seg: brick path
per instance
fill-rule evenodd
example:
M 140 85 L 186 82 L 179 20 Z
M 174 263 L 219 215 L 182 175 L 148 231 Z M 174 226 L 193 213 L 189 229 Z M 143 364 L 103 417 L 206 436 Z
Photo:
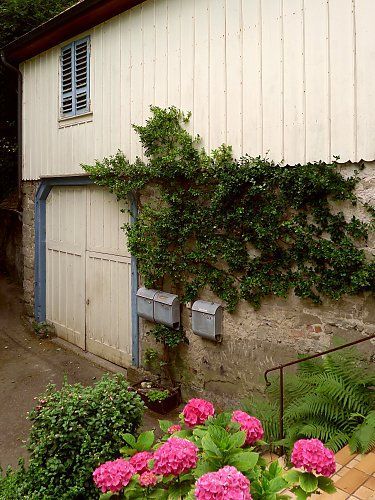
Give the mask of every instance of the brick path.
M 311 498 L 322 500 L 375 500 L 375 452 L 371 452 L 366 455 L 351 454 L 347 445 L 346 447 L 336 454 L 336 458 L 337 468 L 336 473 L 332 476 L 337 490 L 336 494 L 330 495 L 325 494 L 319 495 L 315 495 Z

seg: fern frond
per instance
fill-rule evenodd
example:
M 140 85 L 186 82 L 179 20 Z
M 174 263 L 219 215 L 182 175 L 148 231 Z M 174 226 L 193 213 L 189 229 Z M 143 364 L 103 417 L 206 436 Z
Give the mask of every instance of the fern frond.
M 349 446 L 352 452 L 366 453 L 375 448 L 375 411 L 372 411 L 367 415 L 362 423 L 354 431 L 352 436 L 349 441 Z

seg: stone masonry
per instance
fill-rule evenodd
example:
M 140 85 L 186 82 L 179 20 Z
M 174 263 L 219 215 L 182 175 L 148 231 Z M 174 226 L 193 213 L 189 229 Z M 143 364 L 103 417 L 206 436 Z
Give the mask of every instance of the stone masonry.
M 180 358 L 181 379 L 186 396 L 206 397 L 224 406 L 247 396 L 252 392 L 262 391 L 265 386 L 263 374 L 267 368 L 296 359 L 300 353 L 315 353 L 332 347 L 335 340 L 343 343 L 358 339 L 366 335 L 375 334 L 375 298 L 374 291 L 355 296 L 346 296 L 338 301 L 325 299 L 322 306 L 316 306 L 309 301 L 301 299 L 292 294 L 286 299 L 270 297 L 263 301 L 260 309 L 256 311 L 248 304 L 244 302 L 240 304 L 235 314 L 224 313 L 223 332 L 223 341 L 219 345 L 194 335 L 191 330 L 190 310 L 183 306 L 182 321 L 190 342 L 189 346 L 182 347 Z M 362 180 L 358 187 L 357 193 L 360 200 L 375 206 L 375 186 L 374 163 L 368 163 L 361 173 Z M 150 337 L 144 334 L 151 325 L 141 321 L 142 326 L 141 347 L 142 352 L 150 345 Z M 375 253 L 375 235 L 371 234 L 367 245 L 364 249 L 368 255 L 374 257 Z M 361 349 L 375 360 L 375 342 L 362 344 Z M 208 292 L 200 298 L 217 302 L 218 298 Z M 350 217 L 353 211 L 352 207 L 340 207 Z M 344 170 L 349 174 L 354 170 L 354 165 Z M 356 213 L 365 216 L 364 211 L 358 208 Z
M 34 263 L 35 241 L 34 218 L 34 203 L 36 191 L 39 183 L 36 181 L 24 181 L 22 186 L 23 198 L 23 264 L 24 268 L 23 277 L 23 283 L 25 306 L 27 314 L 31 316 L 33 315 L 34 302 Z

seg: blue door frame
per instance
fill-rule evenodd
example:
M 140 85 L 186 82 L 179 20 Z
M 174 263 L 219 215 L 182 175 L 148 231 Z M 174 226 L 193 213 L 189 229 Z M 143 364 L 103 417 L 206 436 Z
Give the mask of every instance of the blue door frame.
M 84 176 L 80 177 L 58 177 L 42 179 L 35 196 L 35 280 L 34 293 L 35 300 L 34 313 L 37 322 L 42 322 L 46 320 L 46 201 L 51 190 L 55 186 L 79 186 L 92 185 L 93 181 L 88 177 Z M 139 366 L 139 322 L 137 314 L 136 301 L 136 294 L 138 287 L 138 276 L 136 259 L 132 255 L 131 260 L 131 294 L 132 328 L 132 362 L 134 366 Z M 131 199 L 131 221 L 133 222 L 137 214 L 137 206 L 133 197 Z

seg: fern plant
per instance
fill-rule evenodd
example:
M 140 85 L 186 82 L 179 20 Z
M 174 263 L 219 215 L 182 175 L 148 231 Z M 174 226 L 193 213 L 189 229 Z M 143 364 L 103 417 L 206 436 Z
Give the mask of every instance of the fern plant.
M 280 442 L 279 408 L 280 391 L 278 378 L 274 377 L 264 397 L 251 397 L 245 404 L 245 410 L 259 418 L 264 425 L 265 438 L 270 444 L 271 448 L 282 445 L 290 449 L 296 440 L 303 438 L 319 438 L 331 449 L 336 452 L 348 443 L 352 451 L 365 453 L 375 447 L 375 370 L 355 349 L 328 354 L 324 357 L 302 362 L 298 367 L 296 373 L 291 373 L 285 376 L 284 389 L 284 428 L 285 438 Z

